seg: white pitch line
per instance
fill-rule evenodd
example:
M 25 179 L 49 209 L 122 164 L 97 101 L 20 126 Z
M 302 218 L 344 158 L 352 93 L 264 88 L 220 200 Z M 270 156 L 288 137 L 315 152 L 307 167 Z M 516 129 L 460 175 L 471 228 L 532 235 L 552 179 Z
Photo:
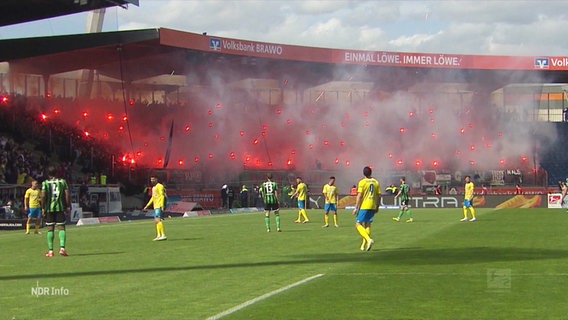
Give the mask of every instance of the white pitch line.
M 309 277 L 297 282 L 284 287 L 278 289 L 263 295 L 247 301 L 220 313 L 210 317 L 206 320 L 216 320 L 242 309 L 255 303 L 266 299 L 270 297 L 297 286 L 303 284 L 320 277 L 325 274 L 318 274 L 313 276 Z

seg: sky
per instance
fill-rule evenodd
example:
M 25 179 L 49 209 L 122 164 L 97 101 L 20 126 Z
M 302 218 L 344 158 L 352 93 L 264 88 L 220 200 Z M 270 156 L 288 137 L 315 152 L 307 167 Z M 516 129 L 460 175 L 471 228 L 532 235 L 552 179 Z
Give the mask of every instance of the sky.
M 329 48 L 383 51 L 499 55 L 565 55 L 568 50 L 568 42 L 564 41 L 568 27 L 568 2 L 551 0 L 531 1 L 448 1 L 310 0 L 306 1 L 250 0 L 231 1 L 191 0 L 140 0 L 140 6 L 129 5 L 127 10 L 117 6 L 106 10 L 103 31 L 114 31 L 163 27 L 198 33 L 206 32 L 210 35 L 256 41 Z M 0 28 L 0 39 L 84 33 L 87 17 L 87 12 Z

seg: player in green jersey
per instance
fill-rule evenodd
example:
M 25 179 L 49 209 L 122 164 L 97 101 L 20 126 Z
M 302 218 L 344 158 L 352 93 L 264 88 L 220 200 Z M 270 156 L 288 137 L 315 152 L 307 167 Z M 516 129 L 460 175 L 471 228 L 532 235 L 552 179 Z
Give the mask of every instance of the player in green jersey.
M 58 230 L 59 246 L 59 254 L 63 256 L 68 255 L 65 249 L 66 239 L 66 233 L 65 226 L 67 218 L 71 205 L 69 188 L 65 179 L 56 176 L 56 167 L 50 166 L 47 171 L 48 179 L 42 182 L 41 193 L 42 215 L 45 219 L 47 228 L 47 240 L 48 250 L 45 257 L 53 257 L 53 244 L 55 235 L 54 233 L 56 228 Z
M 277 232 L 281 232 L 280 223 L 279 209 L 278 188 L 278 184 L 272 180 L 272 174 L 268 172 L 267 176 L 267 180 L 261 184 L 260 191 L 261 196 L 263 200 L 264 206 L 265 224 L 267 232 L 270 232 L 270 212 L 273 211 L 274 212 Z
M 409 186 L 405 181 L 405 176 L 400 179 L 400 186 L 397 193 L 394 198 L 400 198 L 400 210 L 397 217 L 393 217 L 393 220 L 398 222 L 405 212 L 408 218 L 405 222 L 413 222 L 413 220 L 408 204 L 409 206 L 410 195 L 409 197 L 410 190 Z

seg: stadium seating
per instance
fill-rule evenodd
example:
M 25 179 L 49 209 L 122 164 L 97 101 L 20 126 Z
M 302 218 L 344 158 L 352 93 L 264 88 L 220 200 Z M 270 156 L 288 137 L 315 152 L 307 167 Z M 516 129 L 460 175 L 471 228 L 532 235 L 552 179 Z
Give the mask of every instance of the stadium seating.
M 540 163 L 547 172 L 548 174 L 548 185 L 557 185 L 559 181 L 564 181 L 568 176 L 568 167 L 566 164 L 568 157 L 568 148 L 566 148 L 566 143 L 563 138 L 568 136 L 568 123 L 555 123 L 554 125 L 557 131 L 558 140 L 552 141 L 542 141 L 542 145 L 546 146 L 546 150 L 542 151 Z

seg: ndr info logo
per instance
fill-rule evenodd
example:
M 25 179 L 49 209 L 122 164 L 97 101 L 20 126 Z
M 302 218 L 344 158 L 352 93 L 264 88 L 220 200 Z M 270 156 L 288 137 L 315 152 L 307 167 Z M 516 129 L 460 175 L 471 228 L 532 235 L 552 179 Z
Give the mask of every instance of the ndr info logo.
M 36 281 L 36 286 L 31 288 L 31 292 L 32 296 L 37 296 L 35 297 L 44 296 L 68 296 L 70 293 L 69 289 L 68 289 L 64 287 L 43 287 L 39 286 L 39 281 Z

